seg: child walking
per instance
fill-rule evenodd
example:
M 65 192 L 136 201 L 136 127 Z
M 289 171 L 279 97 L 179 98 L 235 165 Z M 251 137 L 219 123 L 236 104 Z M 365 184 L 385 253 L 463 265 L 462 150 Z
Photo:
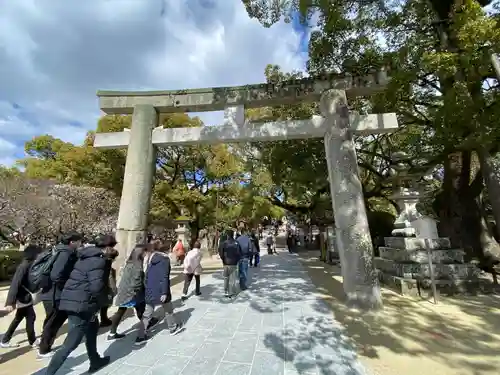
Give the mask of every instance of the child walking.
M 163 308 L 163 316 L 159 320 L 167 319 L 166 320 L 171 336 L 180 332 L 182 328 L 182 323 L 176 321 L 174 314 L 174 310 L 172 302 L 172 297 L 170 287 L 170 274 L 171 268 L 170 259 L 166 253 L 167 248 L 163 248 L 158 251 L 154 249 L 148 248 L 148 252 L 145 257 L 143 267 L 145 275 L 145 309 L 142 320 L 144 327 L 148 327 L 152 319 L 155 308 L 159 306 Z M 145 333 L 137 338 L 136 343 L 140 344 L 149 340 L 148 335 L 145 328 Z
M 4 348 L 12 348 L 19 347 L 19 344 L 10 343 L 15 331 L 24 318 L 26 325 L 26 331 L 29 345 L 36 349 L 37 341 L 35 330 L 35 326 L 36 314 L 33 306 L 34 302 L 32 294 L 27 289 L 29 269 L 36 258 L 42 251 L 40 247 L 33 245 L 28 245 L 24 250 L 24 258 L 17 268 L 13 277 L 6 300 L 5 307 L 8 312 L 16 310 L 14 318 L 10 324 L 1 341 L 0 346 Z
M 201 295 L 200 284 L 200 277 L 202 270 L 201 262 L 202 254 L 200 249 L 201 245 L 200 241 L 195 241 L 193 248 L 187 254 L 184 260 L 183 264 L 184 268 L 183 272 L 184 274 L 184 281 L 183 294 L 180 300 L 185 301 L 188 297 L 188 290 L 193 278 L 195 279 L 195 295 L 197 296 Z
M 138 343 L 144 342 L 139 339 L 145 335 L 145 330 L 142 321 L 145 305 L 144 278 L 143 263 L 148 245 L 142 244 L 138 244 L 134 249 L 127 260 L 122 272 L 115 299 L 115 305 L 118 306 L 118 309 L 111 319 L 111 328 L 106 340 L 111 341 L 123 338 L 125 335 L 117 332 L 118 327 L 128 308 L 134 308 L 138 319 L 140 320 L 138 339 Z

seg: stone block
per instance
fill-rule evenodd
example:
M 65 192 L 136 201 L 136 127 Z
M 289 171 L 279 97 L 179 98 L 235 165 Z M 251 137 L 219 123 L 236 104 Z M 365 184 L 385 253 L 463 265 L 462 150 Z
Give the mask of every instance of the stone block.
M 426 250 L 426 241 L 428 241 L 431 249 L 434 250 L 451 249 L 451 244 L 449 238 L 428 239 L 412 237 L 385 237 L 384 240 L 386 247 L 394 248 L 398 249 L 415 250 Z
M 430 268 L 429 264 L 415 263 L 413 262 L 409 263 L 397 262 L 392 260 L 380 258 L 375 258 L 375 267 L 385 273 L 404 278 L 430 278 Z M 434 276 L 437 279 L 471 279 L 478 278 L 481 270 L 472 264 L 448 264 L 436 263 L 433 264 Z
M 428 259 L 427 250 L 409 250 L 386 247 L 379 247 L 380 258 L 401 262 L 406 262 L 427 263 Z M 433 263 L 463 263 L 465 252 L 461 249 L 447 249 L 443 250 L 431 250 L 431 258 Z
M 378 272 L 379 280 L 382 284 L 399 293 L 406 296 L 421 298 L 428 298 L 432 297 L 432 285 L 430 279 L 414 279 L 399 277 L 382 272 Z M 468 279 L 466 280 L 436 280 L 436 288 L 439 295 L 474 294 L 481 292 L 491 293 L 491 283 L 488 283 L 481 279 Z

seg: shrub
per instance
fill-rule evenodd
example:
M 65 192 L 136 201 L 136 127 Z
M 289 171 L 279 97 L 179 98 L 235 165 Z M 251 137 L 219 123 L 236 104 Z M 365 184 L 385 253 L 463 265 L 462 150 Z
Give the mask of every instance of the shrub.
M 16 250 L 0 250 L 0 281 L 12 280 L 11 279 L 17 267 L 21 262 L 24 255 L 22 251 Z

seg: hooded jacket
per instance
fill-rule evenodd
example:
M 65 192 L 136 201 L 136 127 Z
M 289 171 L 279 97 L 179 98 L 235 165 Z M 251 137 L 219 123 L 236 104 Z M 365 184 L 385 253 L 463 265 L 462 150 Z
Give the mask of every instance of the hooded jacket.
M 166 254 L 159 252 L 153 252 L 144 260 L 145 278 L 145 302 L 150 305 L 156 306 L 171 301 L 170 280 L 170 274 L 171 268 L 170 259 Z M 166 300 L 162 302 L 161 297 L 165 295 L 166 296 Z
M 104 255 L 102 249 L 95 247 L 86 247 L 78 250 L 76 262 L 64 287 L 61 293 L 59 307 L 60 310 L 81 314 L 94 314 L 102 307 L 106 307 L 108 303 L 109 287 L 109 280 L 111 269 L 111 260 Z

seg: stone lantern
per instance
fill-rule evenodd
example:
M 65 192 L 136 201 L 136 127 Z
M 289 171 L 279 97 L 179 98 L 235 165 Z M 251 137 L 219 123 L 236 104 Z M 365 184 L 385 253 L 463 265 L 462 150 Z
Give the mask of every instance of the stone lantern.
M 177 241 L 181 240 L 186 251 L 190 250 L 189 249 L 189 245 L 191 240 L 190 234 L 190 230 L 189 226 L 190 218 L 189 218 L 185 216 L 179 216 L 178 218 L 173 221 L 177 224 L 177 229 L 176 227 L 175 231 L 177 235 Z
M 418 212 L 417 205 L 420 199 L 424 197 L 421 192 L 421 187 L 417 182 L 419 175 L 409 173 L 410 166 L 405 162 L 409 159 L 405 152 L 396 152 L 391 156 L 394 164 L 391 171 L 392 176 L 391 179 L 395 186 L 394 191 L 390 198 L 396 202 L 399 208 L 399 214 L 394 224 L 395 229 L 390 233 L 396 237 L 410 237 L 433 238 L 438 238 L 437 226 L 435 220 Z

